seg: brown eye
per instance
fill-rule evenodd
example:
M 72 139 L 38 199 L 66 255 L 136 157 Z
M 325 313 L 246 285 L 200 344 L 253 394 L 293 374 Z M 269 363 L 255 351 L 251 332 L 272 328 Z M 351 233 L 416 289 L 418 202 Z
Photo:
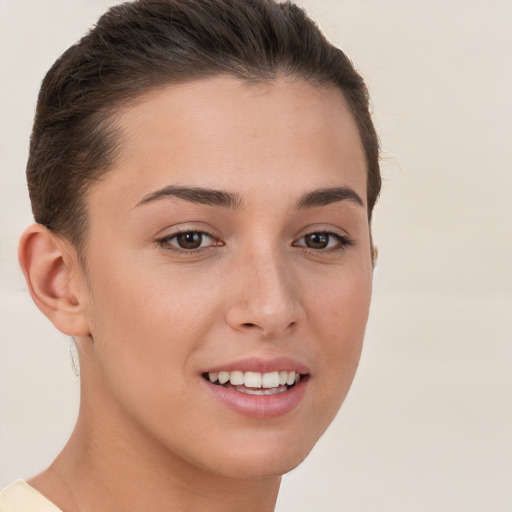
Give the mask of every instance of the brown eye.
M 182 231 L 157 240 L 158 245 L 167 250 L 179 252 L 192 252 L 218 245 L 224 245 L 205 232 L 197 231 Z
M 201 247 L 203 239 L 203 234 L 199 232 L 187 232 L 176 235 L 175 239 L 178 246 L 183 249 L 196 249 Z
M 325 250 L 329 251 L 334 250 L 343 250 L 354 243 L 348 236 L 339 234 L 334 232 L 323 232 L 313 232 L 305 235 L 297 241 L 293 243 L 294 246 L 299 247 L 304 247 L 315 250 Z
M 332 235 L 325 233 L 312 233 L 304 236 L 305 244 L 308 247 L 314 249 L 324 249 L 329 245 L 330 239 Z

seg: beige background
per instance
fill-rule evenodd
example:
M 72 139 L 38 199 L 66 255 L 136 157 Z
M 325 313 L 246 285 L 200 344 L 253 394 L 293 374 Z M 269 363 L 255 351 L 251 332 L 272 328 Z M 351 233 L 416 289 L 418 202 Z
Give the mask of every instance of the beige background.
M 329 36 L 352 57 L 371 88 L 376 122 L 383 144 L 384 194 L 375 215 L 374 232 L 380 251 L 372 312 L 359 373 L 342 411 L 306 463 L 285 478 L 277 511 L 424 512 L 512 511 L 512 80 L 512 1 L 506 0 L 311 0 L 303 2 Z M 23 175 L 38 83 L 55 58 L 85 31 L 112 0 L 0 0 L 0 208 L 1 230 L 0 271 L 0 487 L 17 477 L 27 477 L 41 469 L 55 456 L 72 428 L 77 408 L 78 383 L 71 370 L 68 343 L 32 305 L 15 259 L 18 234 L 32 220 Z

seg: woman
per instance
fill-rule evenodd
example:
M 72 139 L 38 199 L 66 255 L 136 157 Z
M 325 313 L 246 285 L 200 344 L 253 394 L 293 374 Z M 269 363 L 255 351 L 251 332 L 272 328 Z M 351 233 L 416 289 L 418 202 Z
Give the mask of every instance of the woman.
M 18 481 L 0 493 L 0 511 L 8 512 L 17 508 L 71 512 L 111 510 L 274 510 L 281 477 L 304 459 L 335 416 L 348 391 L 358 363 L 369 308 L 375 252 L 371 240 L 370 217 L 380 189 L 377 139 L 369 113 L 366 87 L 344 54 L 329 44 L 299 7 L 267 1 L 235 2 L 229 0 L 139 1 L 118 6 L 106 13 L 91 32 L 59 58 L 42 82 L 26 172 L 35 220 L 22 236 L 18 256 L 33 300 L 60 331 L 74 338 L 80 359 L 81 403 L 77 424 L 69 442 L 49 468 L 27 482 Z

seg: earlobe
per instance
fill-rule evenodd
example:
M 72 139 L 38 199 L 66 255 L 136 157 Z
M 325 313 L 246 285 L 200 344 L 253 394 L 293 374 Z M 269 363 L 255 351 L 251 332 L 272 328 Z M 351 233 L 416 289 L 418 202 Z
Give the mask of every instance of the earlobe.
M 83 288 L 77 281 L 76 277 L 79 272 L 79 263 L 74 255 L 69 243 L 63 240 L 40 224 L 34 224 L 25 230 L 20 240 L 18 255 L 19 261 L 26 280 L 29 291 L 33 300 L 38 307 L 61 332 L 70 336 L 88 335 L 90 331 L 86 316 L 83 309 Z

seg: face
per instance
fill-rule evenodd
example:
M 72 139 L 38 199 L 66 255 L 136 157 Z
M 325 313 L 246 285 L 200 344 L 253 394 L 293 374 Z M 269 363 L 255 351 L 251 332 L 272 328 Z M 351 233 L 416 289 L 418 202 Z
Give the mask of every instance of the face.
M 111 424 L 152 442 L 166 456 L 184 461 L 191 467 L 228 476 L 257 476 L 283 474 L 301 462 L 333 419 L 347 393 L 358 363 L 370 302 L 372 270 L 370 238 L 366 206 L 366 164 L 355 122 L 340 92 L 295 81 L 279 80 L 264 84 L 245 84 L 233 78 L 220 77 L 154 91 L 120 114 L 121 153 L 113 169 L 89 191 L 88 208 L 90 223 L 86 258 L 88 288 L 85 309 L 93 341 L 80 341 L 84 397 L 91 416 L 107 408 Z

